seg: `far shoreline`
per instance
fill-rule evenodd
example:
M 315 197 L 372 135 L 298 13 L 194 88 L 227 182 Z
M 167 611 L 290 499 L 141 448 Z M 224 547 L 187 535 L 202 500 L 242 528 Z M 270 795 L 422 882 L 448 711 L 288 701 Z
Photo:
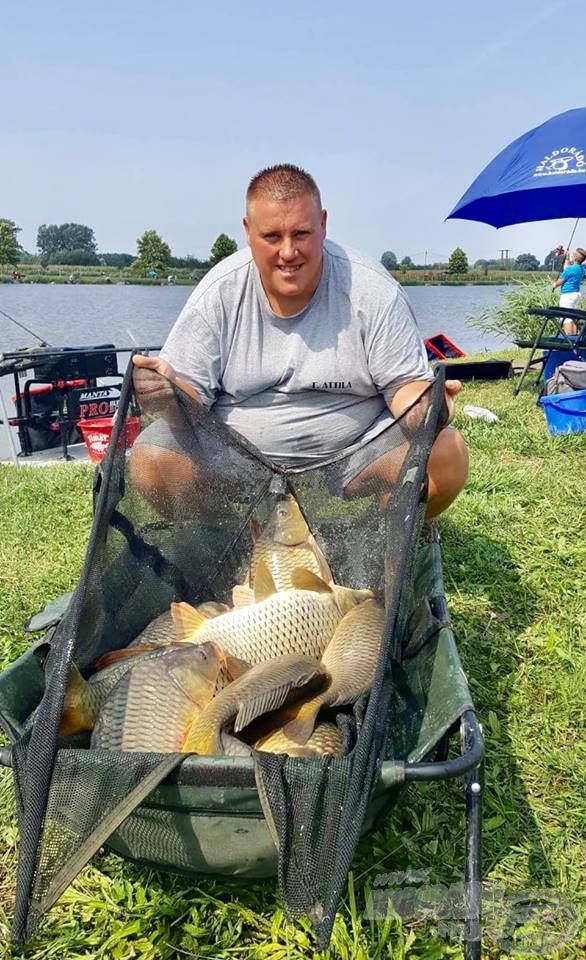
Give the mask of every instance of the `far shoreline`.
M 0 278 L 0 284 L 14 286 L 37 286 L 41 287 L 56 285 L 81 286 L 113 286 L 170 287 L 180 286 L 196 287 L 199 281 L 179 278 L 170 283 L 165 280 L 150 280 L 141 278 L 118 280 L 93 278 L 89 279 L 80 278 L 74 281 L 59 277 L 55 277 L 41 281 L 37 280 L 31 281 L 25 280 L 15 283 L 8 279 Z M 509 286 L 519 282 L 519 279 L 510 277 L 495 279 L 483 279 L 476 277 L 468 279 L 460 278 L 453 280 L 424 280 L 404 279 L 399 276 L 392 275 L 402 287 L 415 286 L 435 287 L 504 286 Z

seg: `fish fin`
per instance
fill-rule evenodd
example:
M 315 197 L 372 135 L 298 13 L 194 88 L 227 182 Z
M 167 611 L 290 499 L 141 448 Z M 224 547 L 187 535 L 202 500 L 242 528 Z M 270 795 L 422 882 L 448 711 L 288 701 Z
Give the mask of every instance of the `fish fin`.
M 67 687 L 59 727 L 59 735 L 66 736 L 76 733 L 91 730 L 96 722 L 97 712 L 92 709 L 89 694 L 89 686 L 75 665 L 71 663 L 68 670 Z
M 208 618 L 186 602 L 171 602 L 171 610 L 176 637 L 180 641 L 186 641 L 190 639 L 202 629 L 208 621 Z
M 316 540 L 312 533 L 309 535 L 308 541 L 313 551 L 318 563 L 320 571 L 320 575 L 324 581 L 330 585 L 334 583 L 332 572 L 327 560 L 322 550 Z
M 163 643 L 147 643 L 135 646 L 123 648 L 119 650 L 114 650 L 99 657 L 91 667 L 95 672 L 99 672 L 112 664 L 124 659 L 165 647 L 170 647 L 175 644 Z
M 263 526 L 257 518 L 252 517 L 250 522 L 251 536 L 254 544 L 258 540 L 262 533 Z
M 311 571 L 304 568 L 296 568 L 291 575 L 291 580 L 295 589 L 299 589 L 308 590 L 321 593 L 325 593 L 332 594 L 331 586 Z
M 230 608 L 227 604 L 215 601 L 207 601 L 197 605 L 197 612 L 208 619 L 212 619 L 225 613 L 229 612 Z
M 223 730 L 220 735 L 220 740 L 222 745 L 223 753 L 228 756 L 235 756 L 248 757 L 252 755 L 252 751 L 250 746 L 232 735 Z
M 250 586 L 242 584 L 243 585 L 238 584 L 233 587 L 232 594 L 232 600 L 234 608 L 240 608 L 255 603 L 255 593 Z
M 170 671 L 175 682 L 180 689 L 193 704 L 201 711 L 211 700 L 213 696 L 216 684 L 217 677 L 211 681 L 203 678 L 199 675 L 194 673 L 191 668 L 177 667 Z
M 291 691 L 297 685 L 294 680 L 290 679 L 278 686 L 265 691 L 241 703 L 234 722 L 234 732 L 238 733 L 258 717 L 264 714 L 280 708 L 286 701 Z
M 295 718 L 284 725 L 282 731 L 285 736 L 297 744 L 303 745 L 307 743 L 314 731 L 317 715 L 322 705 L 322 697 L 316 697 L 311 700 L 306 701 L 300 705 Z
M 254 591 L 255 601 L 258 602 L 267 598 L 277 592 L 273 577 L 265 561 L 260 559 L 257 566 Z
M 229 679 L 232 681 L 236 680 L 251 668 L 251 664 L 243 659 L 233 656 L 229 654 L 225 654 L 226 668 Z

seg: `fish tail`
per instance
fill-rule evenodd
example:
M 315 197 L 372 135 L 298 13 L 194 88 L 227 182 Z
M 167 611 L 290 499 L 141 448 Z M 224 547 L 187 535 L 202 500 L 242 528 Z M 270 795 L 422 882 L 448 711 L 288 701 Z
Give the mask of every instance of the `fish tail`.
M 60 736 L 66 736 L 76 733 L 90 730 L 94 727 L 97 717 L 97 710 L 92 698 L 90 688 L 75 665 L 71 664 L 69 668 L 67 685 L 59 729 Z
M 295 718 L 284 725 L 282 729 L 283 733 L 288 739 L 292 740 L 297 744 L 303 745 L 307 743 L 314 731 L 317 715 L 322 705 L 322 697 L 316 697 L 302 703 L 296 712 Z

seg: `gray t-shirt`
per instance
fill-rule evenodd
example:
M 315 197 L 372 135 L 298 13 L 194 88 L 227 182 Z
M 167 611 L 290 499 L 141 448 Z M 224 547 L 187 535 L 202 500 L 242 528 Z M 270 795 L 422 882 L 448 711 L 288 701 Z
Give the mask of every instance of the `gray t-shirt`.
M 414 380 L 431 379 L 425 348 L 410 305 L 402 289 L 381 265 L 326 239 L 321 280 L 310 303 L 298 314 L 283 319 L 272 312 L 249 248 L 240 251 L 222 261 L 208 273 L 192 293 L 168 337 L 161 354 L 183 379 L 189 381 L 218 416 L 259 448 L 271 461 L 284 466 L 300 466 L 329 458 L 350 445 L 376 436 L 392 419 L 385 403 L 401 385 Z

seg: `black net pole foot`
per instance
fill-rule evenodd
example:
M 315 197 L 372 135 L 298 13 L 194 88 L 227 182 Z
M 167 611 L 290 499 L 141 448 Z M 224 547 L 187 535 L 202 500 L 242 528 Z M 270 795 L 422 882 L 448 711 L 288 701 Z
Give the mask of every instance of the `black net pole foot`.
M 484 766 L 482 762 L 467 774 L 464 780 L 466 804 L 466 847 L 464 956 L 465 960 L 481 960 L 482 935 L 481 922 L 482 889 L 481 828 L 484 781 Z

